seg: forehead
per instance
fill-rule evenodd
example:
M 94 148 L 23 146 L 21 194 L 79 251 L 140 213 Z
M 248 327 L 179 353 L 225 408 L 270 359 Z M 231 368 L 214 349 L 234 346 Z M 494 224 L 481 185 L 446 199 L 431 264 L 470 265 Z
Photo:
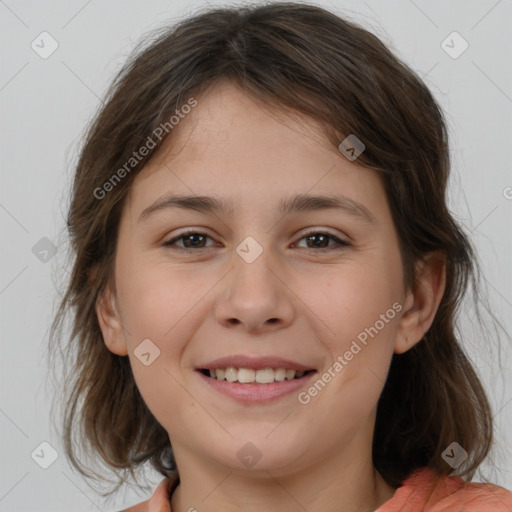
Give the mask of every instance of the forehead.
M 319 154 L 319 149 L 323 148 L 325 152 L 336 152 L 324 135 L 320 125 L 307 117 L 291 111 L 270 106 L 243 91 L 234 83 L 223 81 L 211 87 L 197 98 L 197 106 L 179 122 L 170 135 L 163 143 L 155 158 L 164 160 L 176 156 L 185 150 L 187 159 L 199 158 L 206 153 L 230 160 L 235 156 L 248 161 L 257 159 L 283 157 L 288 160 L 294 159 L 294 155 L 290 150 L 299 151 L 301 155 L 313 152 Z M 229 153 L 224 152 L 229 147 Z M 262 153 L 264 147 L 267 151 Z
M 229 197 L 236 203 L 250 196 L 252 201 L 273 199 L 277 201 L 295 194 L 331 192 L 335 189 L 351 196 L 356 200 L 366 200 L 378 207 L 383 195 L 383 188 L 377 173 L 347 160 L 327 139 L 319 125 L 310 119 L 295 113 L 291 117 L 289 111 L 272 109 L 243 92 L 238 86 L 230 83 L 219 83 L 197 98 L 197 105 L 173 129 L 169 137 L 164 140 L 151 160 L 134 180 L 130 194 L 130 203 L 140 213 L 151 201 L 168 192 Z

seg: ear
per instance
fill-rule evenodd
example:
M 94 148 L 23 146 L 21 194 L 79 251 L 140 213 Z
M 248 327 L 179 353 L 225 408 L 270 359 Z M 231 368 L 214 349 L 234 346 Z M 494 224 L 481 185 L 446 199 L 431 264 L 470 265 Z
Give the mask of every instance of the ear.
M 400 321 L 394 348 L 394 353 L 400 354 L 407 351 L 420 341 L 431 326 L 433 322 L 444 293 L 446 284 L 446 259 L 444 254 L 436 250 L 417 263 L 414 289 L 409 289 L 404 302 L 404 312 Z
M 102 293 L 98 297 L 96 303 L 96 312 L 100 328 L 102 332 L 104 341 L 108 349 L 115 354 L 122 356 L 126 356 L 128 352 L 124 331 L 116 303 L 116 297 L 109 284 Z

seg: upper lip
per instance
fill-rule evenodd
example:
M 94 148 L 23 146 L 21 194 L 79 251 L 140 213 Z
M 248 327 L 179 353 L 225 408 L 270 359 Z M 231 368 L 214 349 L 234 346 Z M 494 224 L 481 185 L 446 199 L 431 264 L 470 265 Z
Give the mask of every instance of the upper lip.
M 228 367 L 253 369 L 256 370 L 268 368 L 279 369 L 277 368 L 282 368 L 300 371 L 314 370 L 311 366 L 307 366 L 294 361 L 272 356 L 267 356 L 249 357 L 245 355 L 233 355 L 229 356 L 218 358 L 210 362 L 205 363 L 196 369 L 224 369 Z

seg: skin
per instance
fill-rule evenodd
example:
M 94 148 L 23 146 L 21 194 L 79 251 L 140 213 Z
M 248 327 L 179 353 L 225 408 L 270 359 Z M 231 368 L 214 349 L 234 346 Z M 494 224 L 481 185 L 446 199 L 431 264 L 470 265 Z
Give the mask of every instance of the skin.
M 129 357 L 136 383 L 149 409 L 169 434 L 182 481 L 170 500 L 173 512 L 184 512 L 193 507 L 202 512 L 217 511 L 373 511 L 393 496 L 395 489 L 387 485 L 372 464 L 371 449 L 377 402 L 384 384 L 393 353 L 403 353 L 419 341 L 431 325 L 445 288 L 444 266 L 434 254 L 418 266 L 418 281 L 413 290 L 404 286 L 398 240 L 382 182 L 375 172 L 359 166 L 328 145 L 319 127 L 311 121 L 273 114 L 233 85 L 221 82 L 206 92 L 135 179 L 122 211 L 113 284 L 97 301 L 97 314 L 107 347 L 115 354 Z M 207 387 L 194 370 L 197 365 L 233 353 L 281 356 L 318 369 L 320 375 L 348 350 L 357 335 L 376 322 L 396 301 L 403 307 L 307 406 L 298 402 L 296 392 L 269 404 L 241 404 Z M 283 216 L 277 209 L 280 200 L 297 193 L 343 195 L 364 205 L 376 219 L 371 224 L 342 210 L 296 212 Z M 230 215 L 173 209 L 161 210 L 139 223 L 141 211 L 168 193 L 212 195 L 233 200 L 234 212 Z M 191 226 L 211 237 L 185 252 L 162 246 Z M 134 351 L 143 339 L 150 339 L 160 349 L 160 356 L 148 367 L 135 358 Z M 264 250 L 254 262 L 248 264 L 235 250 L 247 236 L 253 237 Z M 352 244 L 338 247 L 334 239 L 323 243 L 332 250 L 323 253 L 304 237 L 310 231 L 330 234 Z M 252 442 L 263 455 L 254 467 L 244 467 L 236 454 L 247 442 Z M 182 249 L 190 238 L 176 241 Z

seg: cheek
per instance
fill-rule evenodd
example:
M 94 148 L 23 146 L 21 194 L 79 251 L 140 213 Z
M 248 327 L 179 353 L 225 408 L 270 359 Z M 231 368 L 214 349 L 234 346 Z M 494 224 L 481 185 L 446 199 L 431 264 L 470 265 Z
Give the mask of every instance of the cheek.
M 400 304 L 399 288 L 393 270 L 384 271 L 382 261 L 373 260 L 360 265 L 355 263 L 345 268 L 341 267 L 323 283 L 323 290 L 317 286 L 308 303 L 312 310 L 321 312 L 320 317 L 331 329 L 323 329 L 322 340 L 331 357 L 319 377 L 326 382 L 325 391 L 317 393 L 316 389 L 322 389 L 321 385 L 315 389 L 309 388 L 306 392 L 312 399 L 311 406 L 317 408 L 319 415 L 322 410 L 330 409 L 332 425 L 345 425 L 348 430 L 356 425 L 352 420 L 369 417 L 376 405 L 383 388 L 393 353 L 393 347 L 398 323 Z
M 119 258 L 118 265 L 119 272 L 118 281 L 118 291 L 122 305 L 122 314 L 128 330 L 132 337 L 132 343 L 141 337 L 154 338 L 163 341 L 180 321 L 189 313 L 200 298 L 205 295 L 211 286 L 208 279 L 201 278 L 192 268 L 179 268 L 160 258 L 147 257 Z
M 126 339 L 129 350 L 130 362 L 137 387 L 147 406 L 156 419 L 167 428 L 174 423 L 168 419 L 169 410 L 175 412 L 179 418 L 179 411 L 188 411 L 190 415 L 197 405 L 184 389 L 180 365 L 187 343 L 197 329 L 197 318 L 205 315 L 204 304 L 197 301 L 213 286 L 208 276 L 193 274 L 190 270 L 184 271 L 169 266 L 168 262 L 156 261 L 147 257 L 143 260 L 119 258 L 118 264 L 119 274 L 118 286 L 123 322 L 126 326 Z M 145 365 L 139 349 L 144 339 L 152 341 L 144 352 L 151 354 L 145 359 L 149 364 Z
M 322 312 L 320 316 L 330 329 L 325 329 L 322 338 L 329 352 L 333 363 L 341 357 L 343 369 L 338 373 L 343 375 L 342 379 L 336 379 L 340 385 L 346 386 L 348 380 L 357 379 L 361 382 L 356 386 L 365 392 L 366 386 L 365 381 L 372 372 L 380 379 L 385 379 L 392 354 L 398 323 L 401 294 L 401 266 L 396 264 L 396 258 L 378 258 L 340 268 L 325 281 L 323 291 L 317 288 L 311 310 Z
M 323 289 L 317 289 L 315 293 L 315 306 L 317 310 L 329 314 L 329 325 L 332 325 L 336 335 L 345 338 L 349 335 L 353 336 L 366 327 L 374 324 L 400 297 L 400 288 L 396 284 L 396 272 L 386 271 L 378 264 L 366 263 L 368 264 L 356 264 L 346 268 L 340 267 L 339 271 L 329 276 Z

